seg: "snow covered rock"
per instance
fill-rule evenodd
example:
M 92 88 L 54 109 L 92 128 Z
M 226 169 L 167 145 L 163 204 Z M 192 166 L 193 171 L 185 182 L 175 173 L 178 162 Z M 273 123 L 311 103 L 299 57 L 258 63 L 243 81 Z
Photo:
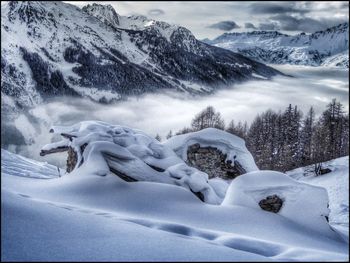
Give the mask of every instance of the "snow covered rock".
M 329 214 L 328 203 L 329 201 L 326 189 L 319 187 L 296 181 L 285 174 L 273 171 L 255 171 L 236 178 L 231 183 L 227 191 L 225 198 L 221 204 L 225 206 L 230 205 L 236 205 L 248 207 L 261 210 L 261 200 L 269 199 L 273 196 L 277 196 L 283 203 L 278 211 L 275 209 L 278 215 L 285 217 L 307 228 L 327 235 L 332 231 L 327 221 Z M 275 201 L 274 203 L 278 203 L 276 198 L 274 197 Z
M 258 170 L 253 158 L 249 151 L 246 148 L 244 140 L 236 136 L 221 130 L 213 128 L 208 128 L 200 131 L 174 136 L 162 144 L 174 150 L 177 155 L 190 165 L 208 174 L 209 178 L 218 177 L 225 179 L 232 179 L 237 176 L 245 173 Z
M 114 9 L 110 4 L 104 5 L 94 3 L 83 7 L 82 10 L 83 11 L 97 18 L 108 25 L 115 27 L 119 27 L 119 16 Z
M 162 144 L 158 141 L 139 130 L 117 125 L 112 125 L 102 122 L 88 121 L 84 121 L 69 127 L 61 127 L 55 126 L 51 128 L 50 132 L 61 134 L 64 140 L 53 143 L 44 146 L 40 154 L 43 155 L 63 151 L 69 151 L 69 162 L 70 166 L 67 171 L 72 171 L 73 176 L 75 172 L 92 174 L 104 176 L 111 172 L 128 181 L 146 181 L 177 185 L 181 186 L 188 189 L 199 197 L 202 201 L 213 204 L 220 204 L 223 195 L 219 196 L 209 183 L 207 174 L 189 166 L 170 149 Z

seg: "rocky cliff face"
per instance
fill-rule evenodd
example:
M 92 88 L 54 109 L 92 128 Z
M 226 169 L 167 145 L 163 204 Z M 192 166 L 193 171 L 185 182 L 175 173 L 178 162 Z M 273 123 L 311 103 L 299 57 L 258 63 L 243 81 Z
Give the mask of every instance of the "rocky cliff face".
M 46 100 L 48 97 L 66 95 L 88 97 L 96 101 L 109 102 L 131 95 L 136 95 L 168 89 L 197 94 L 207 93 L 222 86 L 245 80 L 254 79 L 254 73 L 269 78 L 280 72 L 235 53 L 200 42 L 186 28 L 148 19 L 142 16 L 125 17 L 118 15 L 112 6 L 95 4 L 81 8 L 61 2 L 11 1 L 1 7 L 1 28 L 2 45 L 1 49 L 2 93 L 6 106 L 12 105 L 16 108 L 21 107 L 29 107 Z

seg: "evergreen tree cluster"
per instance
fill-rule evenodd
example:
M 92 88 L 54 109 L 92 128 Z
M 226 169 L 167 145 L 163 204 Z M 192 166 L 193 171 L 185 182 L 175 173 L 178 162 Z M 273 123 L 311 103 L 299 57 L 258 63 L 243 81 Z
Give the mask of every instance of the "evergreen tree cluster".
M 321 168 L 321 163 L 326 161 L 343 156 L 349 155 L 349 114 L 344 112 L 344 106 L 334 98 L 327 106 L 325 110 L 317 120 L 312 106 L 304 116 L 302 111 L 296 106 L 289 105 L 284 111 L 277 112 L 272 110 L 268 110 L 256 116 L 250 126 L 245 122 L 238 122 L 237 125 L 233 119 L 226 127 L 220 113 L 215 110 L 212 106 L 209 106 L 194 117 L 191 123 L 191 127 L 186 127 L 175 134 L 177 135 L 200 130 L 206 128 L 212 127 L 224 130 L 245 139 L 247 147 L 254 157 L 257 164 L 260 169 L 268 169 L 282 171 L 284 172 L 295 168 L 312 164 L 318 164 L 316 174 Z M 172 131 L 168 134 L 167 138 L 172 137 Z

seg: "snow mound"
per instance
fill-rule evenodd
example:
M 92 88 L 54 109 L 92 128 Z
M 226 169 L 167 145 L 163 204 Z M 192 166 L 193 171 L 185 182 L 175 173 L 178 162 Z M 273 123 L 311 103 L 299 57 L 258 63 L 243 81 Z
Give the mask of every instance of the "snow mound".
M 105 176 L 111 171 L 123 178 L 127 178 L 133 181 L 146 181 L 177 185 L 188 189 L 197 195 L 202 201 L 213 204 L 219 204 L 222 199 L 216 193 L 208 182 L 208 175 L 194 168 L 189 166 L 170 149 L 159 142 L 155 139 L 138 130 L 118 125 L 111 125 L 107 123 L 96 121 L 84 121 L 68 127 L 61 127 L 55 126 L 51 128 L 50 132 L 61 134 L 64 140 L 58 142 L 49 144 L 44 146 L 41 153 L 43 155 L 63 150 L 73 149 L 76 155 L 76 163 L 74 168 L 72 174 L 85 173 Z
M 6 175 L 26 177 L 45 179 L 53 178 L 58 177 L 64 173 L 57 167 L 49 164 L 45 162 L 40 162 L 15 154 L 1 148 L 1 173 Z
M 245 141 L 237 136 L 218 129 L 212 128 L 207 128 L 196 132 L 194 132 L 180 135 L 172 137 L 163 143 L 166 146 L 174 150 L 176 154 L 180 157 L 185 161 L 187 161 L 187 153 L 188 149 L 191 145 L 198 144 L 202 147 L 213 147 L 218 149 L 223 153 L 227 155 L 226 161 L 230 160 L 234 165 L 234 161 L 239 162 L 246 172 L 250 172 L 258 170 L 258 168 L 255 163 L 252 155 L 247 149 L 245 145 Z
M 345 241 L 349 243 L 349 156 L 346 156 L 323 163 L 323 168 L 329 168 L 332 172 L 319 176 L 315 176 L 314 171 L 314 166 L 312 165 L 295 169 L 291 171 L 286 172 L 286 174 L 296 180 L 309 184 L 325 188 L 328 193 L 330 213 L 329 218 L 329 222 L 333 229 L 335 229 L 341 233 Z
M 259 206 L 259 201 L 267 197 L 275 194 L 283 200 L 283 204 L 278 214 L 306 227 L 306 228 L 323 234 L 328 236 L 333 234 L 331 229 L 326 219 L 329 215 L 327 190 L 321 187 L 314 186 L 296 181 L 285 174 L 273 171 L 255 171 L 238 177 L 232 181 L 227 191 L 225 198 L 221 204 L 225 206 L 230 205 L 236 205 L 248 207 L 261 210 Z

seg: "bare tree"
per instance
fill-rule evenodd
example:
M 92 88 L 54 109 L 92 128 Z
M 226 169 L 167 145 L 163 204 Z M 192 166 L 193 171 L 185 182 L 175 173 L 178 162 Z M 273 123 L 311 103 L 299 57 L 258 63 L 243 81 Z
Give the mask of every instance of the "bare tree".
M 224 121 L 221 117 L 220 113 L 215 111 L 214 107 L 210 106 L 208 106 L 208 107 L 199 113 L 195 116 L 191 123 L 191 126 L 194 131 L 198 131 L 210 127 L 224 130 L 225 129 L 225 125 Z

